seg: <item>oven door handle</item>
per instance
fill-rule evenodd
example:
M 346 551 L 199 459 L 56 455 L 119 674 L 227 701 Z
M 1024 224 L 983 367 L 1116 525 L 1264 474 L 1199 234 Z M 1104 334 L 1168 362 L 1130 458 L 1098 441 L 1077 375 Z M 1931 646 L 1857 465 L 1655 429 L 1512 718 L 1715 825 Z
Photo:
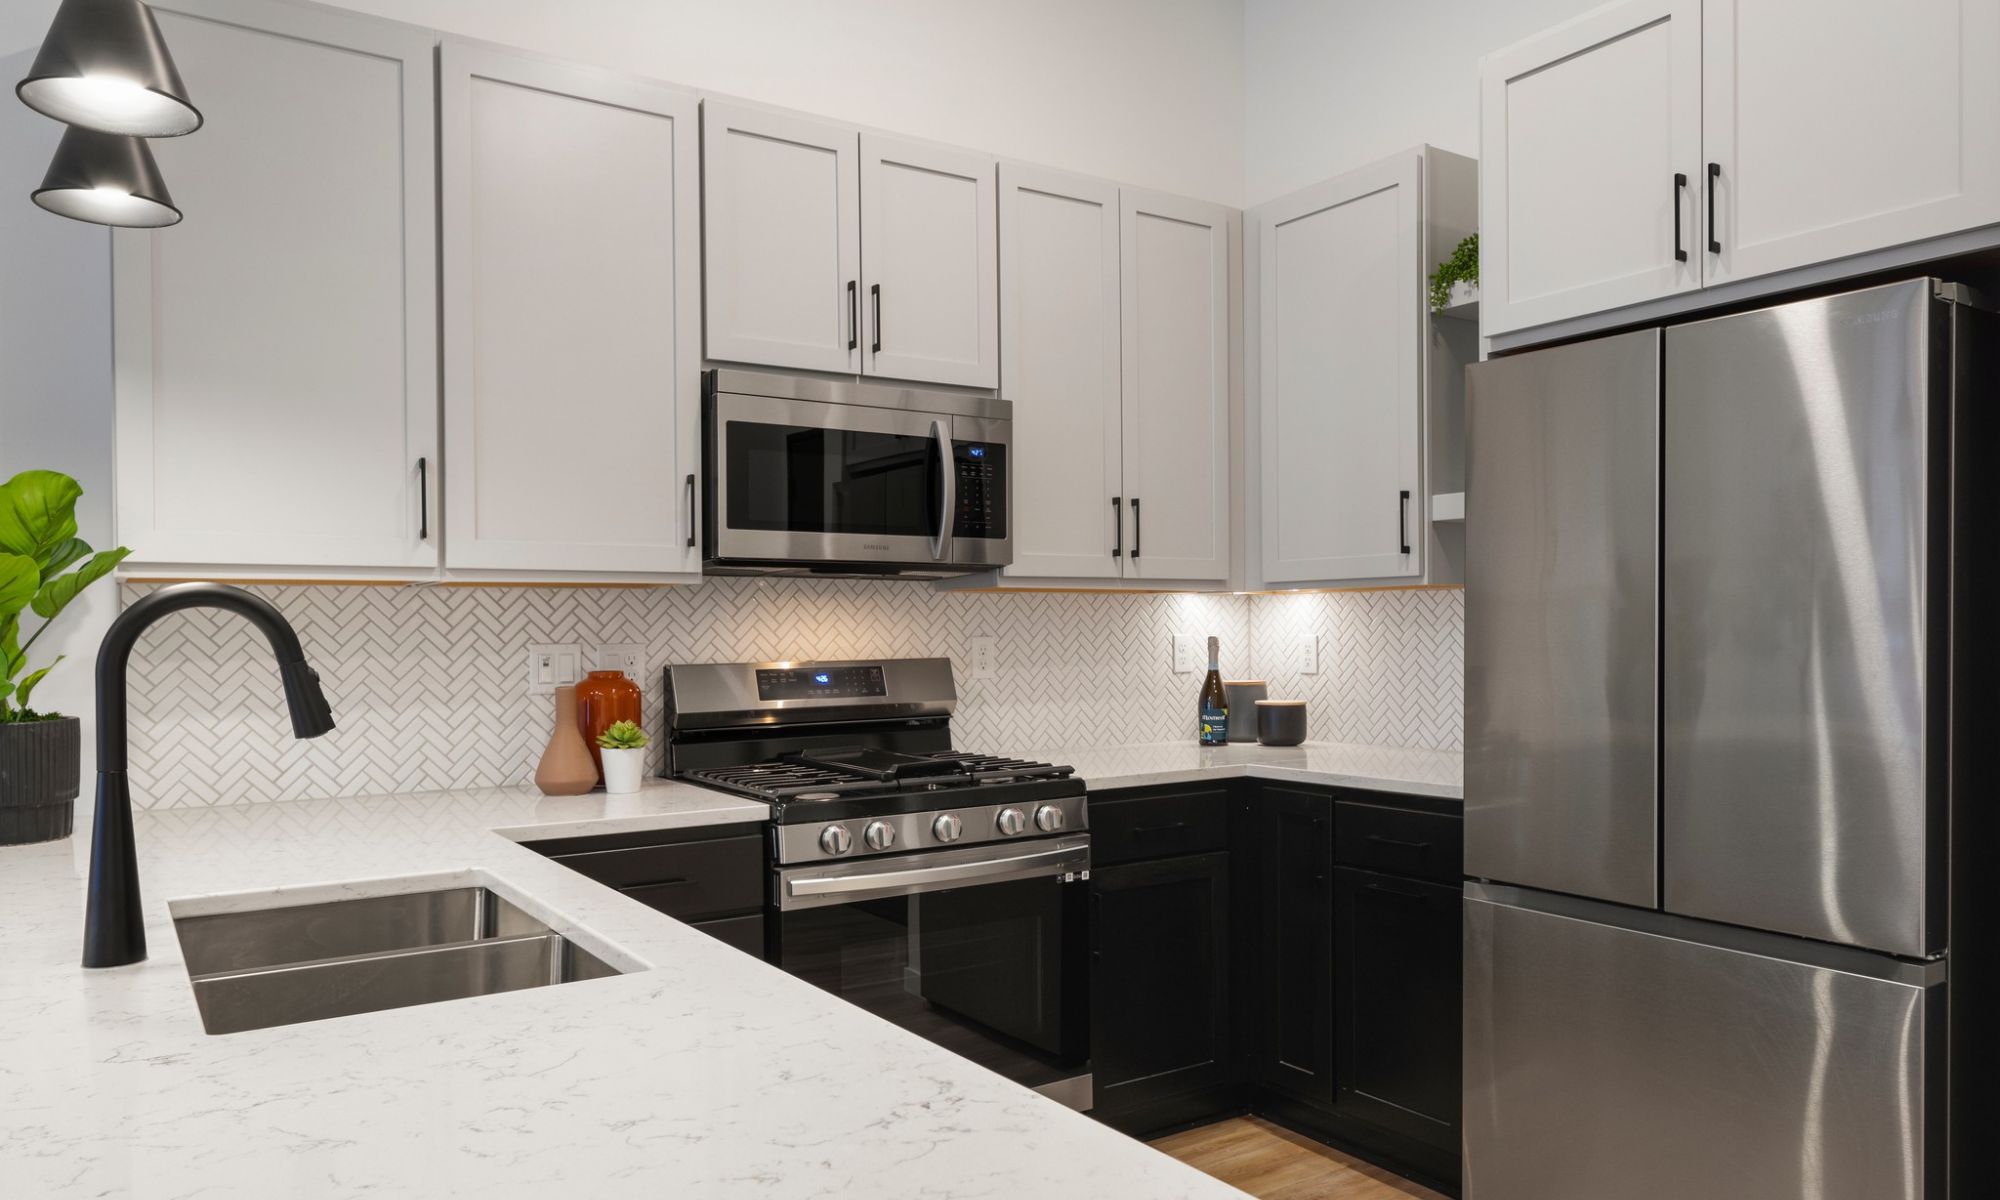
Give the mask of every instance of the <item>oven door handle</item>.
M 1067 839 L 1047 849 L 1006 857 L 902 869 L 794 876 L 783 878 L 780 909 L 884 895 L 910 894 L 973 883 L 990 883 L 1089 870 L 1088 841 Z
M 955 505 L 955 474 L 953 456 L 953 445 L 948 421 L 940 418 L 931 421 L 931 433 L 938 458 L 941 483 L 942 503 L 935 535 L 931 538 L 930 549 L 933 560 L 942 560 L 952 528 Z

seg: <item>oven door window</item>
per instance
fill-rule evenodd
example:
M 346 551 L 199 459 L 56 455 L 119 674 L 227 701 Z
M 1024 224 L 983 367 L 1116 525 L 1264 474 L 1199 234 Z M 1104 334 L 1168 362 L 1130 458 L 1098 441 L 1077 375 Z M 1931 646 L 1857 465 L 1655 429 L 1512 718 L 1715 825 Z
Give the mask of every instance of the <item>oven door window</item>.
M 779 962 L 785 970 L 906 1029 L 1026 1086 L 1035 1087 L 1080 1075 L 1088 1058 L 1085 885 L 1047 877 L 981 885 L 783 913 L 779 919 Z
M 727 458 L 726 522 L 731 528 L 777 532 L 925 537 L 935 534 L 942 501 L 941 465 L 935 442 L 927 436 L 729 420 L 722 440 Z

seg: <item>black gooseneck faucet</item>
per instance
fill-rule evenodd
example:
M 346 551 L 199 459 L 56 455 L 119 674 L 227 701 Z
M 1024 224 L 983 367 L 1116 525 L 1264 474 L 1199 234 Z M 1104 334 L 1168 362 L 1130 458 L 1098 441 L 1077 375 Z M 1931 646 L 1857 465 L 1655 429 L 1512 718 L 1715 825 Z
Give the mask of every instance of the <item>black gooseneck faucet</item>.
M 295 735 L 301 739 L 321 736 L 335 727 L 317 675 L 307 663 L 296 631 L 272 604 L 241 588 L 195 581 L 166 587 L 137 600 L 113 621 L 100 646 L 96 665 L 98 770 L 83 957 L 85 968 L 115 967 L 144 960 L 147 954 L 134 845 L 130 790 L 127 778 L 127 666 L 136 641 L 144 630 L 168 614 L 195 607 L 219 608 L 246 617 L 264 633 L 277 658 Z

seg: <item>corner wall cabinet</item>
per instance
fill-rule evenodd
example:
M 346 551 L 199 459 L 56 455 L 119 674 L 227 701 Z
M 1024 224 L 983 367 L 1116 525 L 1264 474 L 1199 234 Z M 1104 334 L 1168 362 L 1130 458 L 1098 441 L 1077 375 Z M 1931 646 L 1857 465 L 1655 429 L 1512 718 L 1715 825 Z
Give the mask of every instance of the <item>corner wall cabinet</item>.
M 124 572 L 165 574 L 197 566 L 205 576 L 346 573 L 357 577 L 420 578 L 436 572 L 439 542 L 433 36 L 426 31 L 322 8 L 228 0 L 166 0 L 153 11 L 207 118 L 199 135 L 150 143 L 187 218 L 168 230 L 114 232 L 117 537 L 136 550 Z
M 445 565 L 455 577 L 519 576 L 690 580 L 698 576 L 700 304 L 697 99 L 689 91 L 447 37 L 440 50 L 446 501 Z
M 996 160 L 973 152 L 875 133 L 778 110 L 711 98 L 703 101 L 707 356 L 712 359 L 983 388 L 997 387 L 999 372 Z
M 1252 430 L 1259 493 L 1245 498 L 1253 515 L 1247 571 L 1253 589 L 1462 582 L 1463 531 L 1432 510 L 1431 494 L 1463 490 L 1463 366 L 1478 357 L 1475 323 L 1427 312 L 1424 279 L 1472 228 L 1478 168 L 1471 159 L 1422 146 L 1261 206 L 1250 215 L 1256 248 L 1256 361 Z
M 1990 69 L 1991 48 L 2000 44 L 2000 0 L 1933 0 L 1891 5 L 1852 0 L 1629 0 L 1588 13 L 1488 57 L 1482 67 L 1482 332 L 1492 335 L 2000 223 L 2000 143 L 1990 132 L 2000 105 L 2000 77 Z

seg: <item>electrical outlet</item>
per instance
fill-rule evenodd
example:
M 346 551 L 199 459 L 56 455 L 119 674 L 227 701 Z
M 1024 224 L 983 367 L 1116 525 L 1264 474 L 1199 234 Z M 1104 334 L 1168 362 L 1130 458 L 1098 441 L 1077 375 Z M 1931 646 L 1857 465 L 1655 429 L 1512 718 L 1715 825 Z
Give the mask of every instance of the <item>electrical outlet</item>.
M 972 636 L 968 642 L 970 661 L 970 679 L 974 681 L 993 680 L 998 675 L 997 642 L 995 637 L 988 635 Z
M 581 678 L 583 657 L 582 648 L 574 644 L 531 644 L 528 648 L 528 694 L 533 695 L 552 695 L 558 686 L 575 684 Z
M 1202 668 L 1205 651 L 1205 645 L 1202 640 L 1192 635 L 1176 634 L 1172 638 L 1173 654 L 1173 672 L 1179 674 L 1192 673 Z
M 1300 674 L 1317 674 L 1319 669 L 1317 635 L 1303 635 L 1297 640 L 1295 656 L 1295 671 Z
M 645 648 L 642 644 L 598 644 L 592 648 L 591 661 L 595 670 L 619 670 L 635 683 L 643 684 L 642 675 L 644 670 Z

